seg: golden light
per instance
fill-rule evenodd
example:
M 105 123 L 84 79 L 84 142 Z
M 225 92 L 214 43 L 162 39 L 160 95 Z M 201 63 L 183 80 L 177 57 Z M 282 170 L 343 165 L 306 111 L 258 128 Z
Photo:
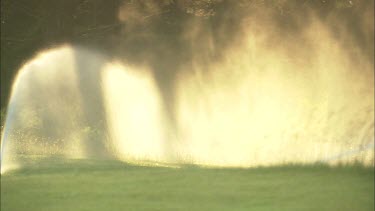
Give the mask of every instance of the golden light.
M 259 27 L 250 25 L 242 42 L 229 50 L 223 60 L 211 61 L 209 66 L 198 64 L 180 74 L 177 88 L 179 128 L 186 152 L 197 163 L 220 166 L 246 166 L 269 165 L 288 163 L 309 163 L 329 160 L 330 158 L 350 150 L 372 145 L 373 141 L 374 109 L 374 75 L 372 62 L 352 60 L 350 51 L 345 50 L 349 44 L 332 37 L 324 24 L 317 21 L 307 28 L 297 40 L 280 39 L 281 45 L 269 46 L 269 39 L 278 39 L 270 36 L 274 34 L 262 23 Z M 369 149 L 336 160 L 333 162 L 349 162 L 358 161 L 373 166 L 374 151 Z M 303 41 L 303 45 L 297 46 L 295 42 Z M 351 46 L 356 51 L 355 46 Z
M 338 162 L 351 162 L 358 161 L 366 165 L 374 165 L 374 151 L 369 149 L 374 140 L 374 79 L 373 62 L 363 57 L 352 57 L 357 54 L 361 55 L 359 47 L 350 42 L 350 37 L 335 37 L 323 22 L 315 19 L 295 37 L 276 37 L 269 24 L 259 24 L 256 19 L 248 23 L 243 36 L 224 51 L 221 59 L 206 57 L 209 53 L 192 47 L 194 54 L 192 61 L 183 65 L 181 69 L 175 71 L 177 76 L 173 82 L 175 98 L 173 111 L 164 111 L 167 107 L 159 88 L 151 65 L 137 66 L 107 58 L 92 51 L 70 46 L 65 46 L 41 53 L 21 68 L 14 84 L 2 140 L 2 173 L 12 166 L 23 166 L 16 154 L 53 156 L 62 155 L 66 158 L 85 158 L 87 150 L 93 142 L 86 141 L 91 133 L 104 132 L 103 142 L 115 159 L 147 165 L 160 165 L 175 166 L 182 163 L 227 167 L 239 166 L 245 167 L 291 163 Z M 91 105 L 87 99 L 103 99 L 105 128 L 90 128 L 84 120 Z M 174 114 L 175 122 L 169 122 L 168 114 Z M 186 39 L 194 40 L 194 29 L 191 35 L 186 34 Z M 216 50 L 210 42 L 206 51 Z M 50 122 L 60 127 L 62 132 L 51 126 Z
M 103 83 L 103 95 L 105 99 L 105 106 L 108 120 L 108 124 L 110 132 L 114 150 L 119 159 L 126 161 L 143 161 L 147 160 L 160 161 L 165 161 L 163 145 L 164 140 L 163 127 L 163 121 L 159 95 L 150 72 L 144 69 L 135 67 L 125 66 L 118 62 L 106 64 L 102 73 Z

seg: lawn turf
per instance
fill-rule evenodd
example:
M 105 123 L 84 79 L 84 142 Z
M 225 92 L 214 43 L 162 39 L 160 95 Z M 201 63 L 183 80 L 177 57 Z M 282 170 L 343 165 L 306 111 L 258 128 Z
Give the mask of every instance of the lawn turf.
M 29 167 L 9 172 L 1 176 L 1 211 L 32 211 L 85 210 L 89 211 L 104 210 L 222 210 L 291 211 L 315 210 L 324 211 L 374 211 L 374 169 L 362 167 L 360 165 L 333 167 L 322 165 L 311 165 L 307 166 L 293 165 L 244 169 L 236 168 L 204 168 L 196 166 L 185 166 L 181 168 L 176 168 L 137 166 L 114 161 L 72 160 L 55 161 L 40 161 L 32 163 Z

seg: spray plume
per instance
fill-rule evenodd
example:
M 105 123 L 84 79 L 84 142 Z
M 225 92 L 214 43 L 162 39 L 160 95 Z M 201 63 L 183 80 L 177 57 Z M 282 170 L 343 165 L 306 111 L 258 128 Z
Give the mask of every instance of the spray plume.
M 23 159 L 38 156 L 61 156 L 67 158 L 96 158 L 117 159 L 129 162 L 145 161 L 171 163 L 188 163 L 218 166 L 239 166 L 244 167 L 290 163 L 310 163 L 318 161 L 341 162 L 359 161 L 367 165 L 373 165 L 373 145 L 374 135 L 373 7 L 366 7 L 356 2 L 342 2 L 341 12 L 332 13 L 313 8 L 305 8 L 294 12 L 279 2 L 281 13 L 277 8 L 254 1 L 240 1 L 236 4 L 223 1 L 192 3 L 185 1 L 126 1 L 119 10 L 119 21 L 123 22 L 123 29 L 118 36 L 115 51 L 118 56 L 114 58 L 107 57 L 81 47 L 67 46 L 43 52 L 22 67 L 14 84 L 4 131 L 2 135 L 2 172 L 12 164 L 22 166 Z M 342 15 L 344 10 L 350 10 L 352 15 Z

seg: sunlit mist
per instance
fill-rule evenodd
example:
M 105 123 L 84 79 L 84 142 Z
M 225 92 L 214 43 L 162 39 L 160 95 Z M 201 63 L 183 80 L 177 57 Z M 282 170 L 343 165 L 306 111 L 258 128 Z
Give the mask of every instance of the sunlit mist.
M 309 20 L 292 33 L 278 33 L 280 29 L 273 19 L 259 19 L 255 13 L 242 21 L 230 44 L 217 44 L 210 30 L 197 20 L 187 21 L 181 40 L 188 46 L 190 54 L 170 49 L 172 45 L 158 46 L 153 50 L 151 45 L 134 55 L 122 49 L 125 55 L 110 56 L 93 49 L 72 45 L 66 45 L 40 52 L 20 69 L 14 82 L 1 143 L 1 171 L 24 166 L 25 160 L 43 157 L 103 159 L 111 159 L 139 163 L 145 162 L 166 165 L 193 164 L 224 167 L 251 167 L 265 165 L 280 165 L 290 163 L 310 163 L 321 162 L 330 164 L 359 162 L 366 165 L 374 165 L 374 60 L 354 40 L 349 28 L 342 26 L 332 31 L 332 26 L 338 22 L 334 19 L 319 19 L 311 12 Z M 358 27 L 367 35 L 373 35 L 373 19 Z M 120 21 L 128 20 L 130 14 L 120 11 Z M 145 39 L 160 39 L 146 34 Z M 159 60 L 158 53 L 165 55 Z M 132 19 L 142 15 L 137 13 Z M 173 54 L 185 54 L 180 57 Z
M 187 153 L 203 164 L 246 166 L 301 162 L 306 163 L 317 161 L 324 161 L 351 149 L 368 148 L 353 155 L 335 161 L 358 161 L 373 165 L 374 89 L 372 63 L 354 60 L 343 49 L 344 43 L 333 39 L 320 23 L 315 23 L 300 36 L 292 41 L 284 40 L 285 47 L 279 48 L 267 45 L 270 32 L 266 29 L 255 27 L 248 31 L 243 41 L 238 45 L 231 48 L 223 60 L 212 63 L 208 66 L 193 65 L 189 73 L 180 75 L 178 86 L 178 118 L 181 136 L 183 137 Z M 306 46 L 294 46 L 297 39 L 303 39 Z M 360 75 L 355 69 L 361 69 Z M 254 28 L 260 29 L 254 33 Z
M 137 160 L 145 160 L 164 161 L 163 144 L 163 122 L 161 113 L 160 98 L 155 86 L 153 79 L 147 70 L 133 69 L 135 67 L 124 66 L 119 63 L 105 65 L 103 73 L 103 92 L 108 119 L 108 122 L 114 146 L 113 150 L 119 158 L 126 161 Z
M 33 59 L 21 68 L 14 83 L 6 119 L 6 125 L 2 135 L 1 156 L 1 166 L 2 172 L 10 166 L 22 166 L 22 160 L 48 156 L 65 156 L 77 158 L 85 156 L 81 146 L 85 130 L 81 121 L 81 99 L 77 82 L 75 61 L 73 49 L 67 45 L 60 48 L 46 51 L 39 54 Z

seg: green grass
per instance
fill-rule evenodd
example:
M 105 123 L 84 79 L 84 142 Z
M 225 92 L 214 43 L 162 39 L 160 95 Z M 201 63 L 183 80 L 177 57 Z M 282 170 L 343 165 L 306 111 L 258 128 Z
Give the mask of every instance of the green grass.
M 281 211 L 306 210 L 349 211 L 374 210 L 374 170 L 356 165 L 331 168 L 323 165 L 300 166 L 294 165 L 248 169 L 211 169 L 189 166 L 178 169 L 159 167 L 140 167 L 113 161 L 65 160 L 65 162 L 53 161 L 35 162 L 27 168 L 7 173 L 1 176 L 1 211 L 32 210 L 42 211 L 67 210 L 174 210 L 253 210 L 266 211 L 270 210 Z

